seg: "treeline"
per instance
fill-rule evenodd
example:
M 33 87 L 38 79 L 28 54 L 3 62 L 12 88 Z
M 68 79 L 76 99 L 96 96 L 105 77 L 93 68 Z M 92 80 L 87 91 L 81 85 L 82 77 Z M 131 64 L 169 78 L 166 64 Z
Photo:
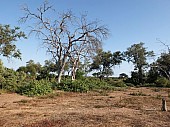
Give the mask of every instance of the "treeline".
M 32 24 L 28 24 L 30 29 L 30 33 L 32 33 L 42 41 L 42 45 L 46 48 L 47 53 L 51 56 L 51 60 L 46 60 L 43 65 L 36 63 L 32 60 L 28 61 L 25 66 L 20 67 L 16 70 L 9 69 L 3 66 L 3 61 L 0 62 L 0 88 L 3 89 L 31 96 L 45 94 L 50 92 L 54 89 L 59 89 L 69 91 L 88 92 L 86 91 L 97 89 L 103 89 L 107 90 L 112 89 L 117 86 L 121 87 L 130 86 L 149 86 L 170 87 L 170 51 L 168 45 L 168 52 L 161 53 L 161 55 L 152 63 L 148 63 L 148 59 L 155 57 L 154 52 L 152 51 L 147 51 L 147 49 L 142 42 L 132 45 L 125 51 L 117 51 L 113 52 L 109 51 L 104 51 L 102 48 L 102 40 L 109 38 L 109 29 L 98 21 L 89 21 L 86 14 L 78 16 L 69 11 L 62 13 L 56 13 L 55 9 L 46 0 L 35 12 L 29 9 L 27 6 L 23 7 L 24 15 L 20 20 L 21 23 L 27 23 L 30 19 Z M 27 40 L 26 34 L 17 27 L 11 28 L 10 25 L 0 25 L 0 54 L 5 57 L 22 59 L 20 50 L 16 48 L 15 42 L 22 38 Z M 133 69 L 129 78 L 127 74 L 123 73 L 117 78 L 113 78 L 114 68 L 116 65 L 120 65 L 124 61 L 131 62 L 134 66 L 134 71 Z M 55 17 L 51 16 L 55 14 Z
M 137 43 L 126 49 L 128 50 L 123 52 L 118 51 L 111 54 L 111 50 L 106 52 L 100 49 L 90 62 L 87 58 L 84 63 L 80 62 L 75 75 L 75 78 L 73 78 L 72 69 L 73 63 L 69 62 L 66 63 L 61 82 L 59 84 L 57 80 L 58 76 L 57 72 L 58 68 L 57 64 L 52 61 L 54 60 L 48 60 L 44 61 L 44 65 L 39 64 L 41 63 L 36 63 L 32 60 L 28 61 L 25 66 L 22 66 L 15 70 L 4 67 L 2 61 L 0 61 L 0 88 L 4 90 L 9 90 L 7 91 L 15 92 L 29 96 L 42 95 L 49 93 L 56 89 L 75 92 L 86 92 L 92 90 L 102 89 L 107 90 L 112 90 L 116 87 L 139 86 L 167 87 L 170 87 L 170 78 L 169 80 L 170 74 L 170 56 L 169 52 L 167 53 L 162 53 L 160 57 L 157 58 L 157 60 L 150 64 L 147 62 L 147 58 L 155 57 L 153 51 L 147 51 L 145 47 L 143 47 L 145 43 Z M 113 77 L 114 68 L 113 67 L 120 64 L 124 61 L 131 62 L 134 64 L 134 70 L 132 70 L 130 78 L 126 73 L 122 73 L 117 77 Z

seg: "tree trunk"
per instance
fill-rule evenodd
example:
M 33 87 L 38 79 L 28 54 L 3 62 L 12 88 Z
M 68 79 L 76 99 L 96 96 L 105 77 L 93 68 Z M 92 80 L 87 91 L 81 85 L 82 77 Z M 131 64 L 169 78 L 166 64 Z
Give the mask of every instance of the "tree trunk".
M 62 70 L 63 69 L 59 68 L 58 73 L 58 77 L 57 82 L 60 83 L 61 81 L 62 74 Z
M 142 67 L 139 67 L 139 73 L 138 71 L 139 75 L 139 83 L 143 85 L 144 84 L 143 77 L 143 72 Z
M 72 81 L 76 79 L 76 74 L 79 64 L 79 57 L 76 59 L 75 59 L 72 69 Z
M 61 79 L 64 71 L 65 64 L 67 63 L 65 62 L 66 60 L 65 59 L 66 59 L 66 57 L 63 58 L 62 62 L 61 61 L 58 69 L 58 78 L 57 81 L 59 83 L 61 82 Z M 62 63 L 62 64 L 61 64 Z
M 57 82 L 60 83 L 61 81 L 62 74 L 59 72 L 58 75 Z
M 76 72 L 74 71 L 72 71 L 72 81 L 74 81 L 76 77 Z
M 73 82 L 76 78 L 76 74 L 77 68 L 76 60 L 74 66 L 73 64 L 72 73 L 72 80 Z

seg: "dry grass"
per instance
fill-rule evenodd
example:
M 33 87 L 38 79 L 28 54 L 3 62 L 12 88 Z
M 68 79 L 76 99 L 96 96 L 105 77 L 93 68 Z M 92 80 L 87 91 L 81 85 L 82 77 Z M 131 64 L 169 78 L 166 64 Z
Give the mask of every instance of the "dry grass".
M 149 127 L 160 127 L 158 126 L 168 127 L 170 124 L 170 112 L 161 112 L 161 99 L 162 97 L 166 98 L 167 102 L 167 106 L 170 107 L 170 102 L 169 93 L 170 89 L 144 88 L 131 88 L 131 89 L 109 92 L 104 91 L 104 92 L 75 93 L 61 92 L 57 91 L 57 92 L 50 95 L 36 98 L 29 98 L 17 95 L 18 94 L 10 94 L 2 93 L 0 96 L 0 113 L 1 111 L 0 120 L 0 126 L 3 127 L 80 127 L 78 126 L 87 127 Z M 158 94 L 160 96 L 158 99 Z

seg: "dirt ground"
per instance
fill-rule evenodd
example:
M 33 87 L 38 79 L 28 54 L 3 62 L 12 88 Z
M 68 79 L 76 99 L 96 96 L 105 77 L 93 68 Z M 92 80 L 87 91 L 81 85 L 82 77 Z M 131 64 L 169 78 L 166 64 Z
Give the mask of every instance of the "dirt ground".
M 104 91 L 91 92 L 87 93 L 73 93 L 57 91 L 50 95 L 41 97 L 31 98 L 14 94 L 8 94 L 6 93 L 0 94 L 0 127 L 81 127 L 143 127 L 170 127 L 170 111 L 165 112 L 161 111 L 161 99 L 165 98 L 167 102 L 167 107 L 170 107 L 170 89 L 152 88 L 130 88 L 126 89 L 119 89 L 115 91 L 108 92 Z

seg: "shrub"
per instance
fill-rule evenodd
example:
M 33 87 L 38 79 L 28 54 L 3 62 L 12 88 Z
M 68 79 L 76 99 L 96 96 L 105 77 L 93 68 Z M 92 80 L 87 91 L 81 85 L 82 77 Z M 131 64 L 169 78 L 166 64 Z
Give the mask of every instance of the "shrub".
M 4 84 L 3 86 L 3 90 L 4 89 L 11 92 L 16 92 L 18 90 L 18 86 L 17 82 L 11 79 L 12 80 L 7 79 Z
M 88 85 L 86 85 L 84 81 L 78 80 L 73 81 L 69 80 L 64 80 L 66 81 L 63 81 L 60 83 L 55 84 L 53 87 L 53 88 L 57 88 L 57 89 L 66 91 L 75 92 L 85 92 L 89 91 L 89 89 Z
M 127 85 L 122 81 L 118 81 L 120 82 L 115 82 L 114 86 L 117 87 L 127 87 Z
M 126 86 L 133 87 L 134 87 L 134 84 L 130 83 L 126 83 Z
M 164 87 L 168 86 L 169 82 L 169 80 L 164 77 L 160 77 L 155 81 L 157 82 L 155 82 L 157 87 Z
M 53 86 L 54 89 L 65 90 L 63 91 L 78 92 L 86 92 L 92 90 L 101 89 L 106 90 L 110 90 L 114 89 L 114 87 L 110 85 L 109 86 L 106 82 L 102 81 L 98 80 L 100 79 L 96 79 L 92 78 L 94 79 L 89 78 L 89 79 L 87 78 L 83 80 L 77 80 L 73 81 L 69 80 L 62 81 L 62 82 L 58 84 L 59 83 L 54 83 Z
M 0 88 L 11 92 L 16 92 L 18 89 L 18 85 L 19 87 L 20 83 L 21 85 L 24 79 L 24 73 L 19 73 L 14 71 L 14 70 L 6 68 L 2 74 L 0 76 Z
M 112 78 L 106 80 L 106 81 L 109 85 L 117 87 L 127 87 L 127 86 L 122 79 L 110 79 Z
M 78 69 L 76 72 L 76 79 L 84 79 L 84 75 L 83 77 L 84 73 L 85 75 L 84 71 Z
M 52 86 L 50 82 L 46 80 L 41 80 L 39 81 L 32 81 L 23 85 L 19 87 L 17 92 L 22 95 L 32 96 L 36 96 L 45 95 L 52 92 L 52 87 L 50 86 Z

